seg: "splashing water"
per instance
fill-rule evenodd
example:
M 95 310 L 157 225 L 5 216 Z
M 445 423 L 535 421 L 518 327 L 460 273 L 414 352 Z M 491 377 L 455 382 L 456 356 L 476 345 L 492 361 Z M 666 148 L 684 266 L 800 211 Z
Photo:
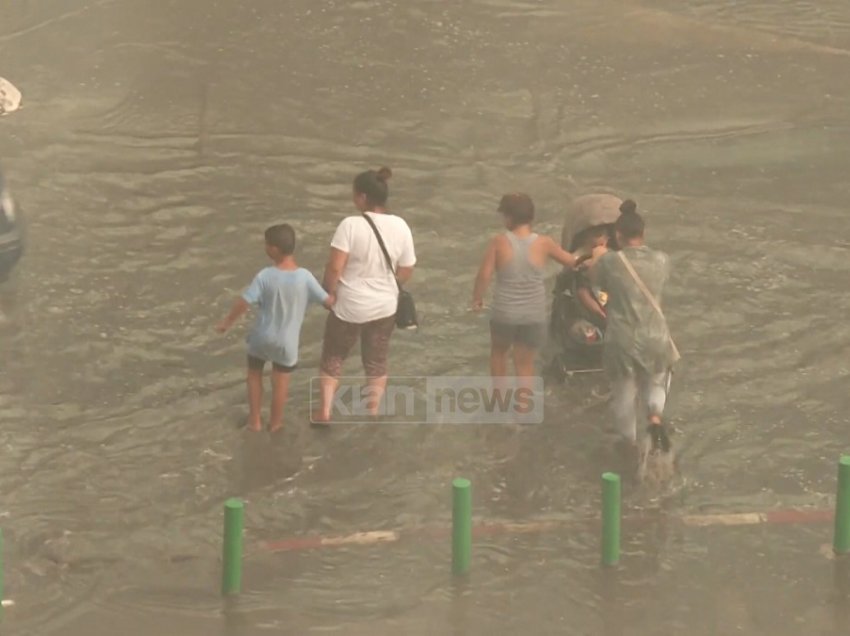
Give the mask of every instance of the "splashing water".
M 653 452 L 651 439 L 650 435 L 644 435 L 639 443 L 638 479 L 643 484 L 651 488 L 660 488 L 670 483 L 676 475 L 676 462 L 675 449 L 671 448 L 668 452 Z

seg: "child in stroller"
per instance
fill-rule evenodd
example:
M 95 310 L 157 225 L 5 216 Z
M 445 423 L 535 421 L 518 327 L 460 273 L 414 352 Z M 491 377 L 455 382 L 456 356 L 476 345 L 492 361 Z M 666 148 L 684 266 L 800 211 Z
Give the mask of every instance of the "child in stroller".
M 594 248 L 605 244 L 611 249 L 616 249 L 613 226 L 619 215 L 619 206 L 623 201 L 612 195 L 594 194 L 581 197 L 574 200 L 566 217 L 562 234 L 562 247 L 580 256 L 578 269 L 565 268 L 556 279 L 550 323 L 550 336 L 556 346 L 550 369 L 554 376 L 563 378 L 570 371 L 600 369 L 606 322 L 605 306 L 607 299 L 605 291 L 594 286 L 580 264 L 591 257 Z

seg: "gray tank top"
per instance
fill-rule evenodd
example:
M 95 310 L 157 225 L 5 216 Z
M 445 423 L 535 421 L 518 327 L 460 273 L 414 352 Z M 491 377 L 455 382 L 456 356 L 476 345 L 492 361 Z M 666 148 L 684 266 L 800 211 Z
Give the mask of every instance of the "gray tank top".
M 496 271 L 496 280 L 491 317 L 493 321 L 509 324 L 537 324 L 546 322 L 546 296 L 543 269 L 537 267 L 529 261 L 529 252 L 531 244 L 537 239 L 538 235 L 534 233 L 524 238 L 518 238 L 511 230 L 505 233 L 511 245 L 514 257 L 504 268 Z

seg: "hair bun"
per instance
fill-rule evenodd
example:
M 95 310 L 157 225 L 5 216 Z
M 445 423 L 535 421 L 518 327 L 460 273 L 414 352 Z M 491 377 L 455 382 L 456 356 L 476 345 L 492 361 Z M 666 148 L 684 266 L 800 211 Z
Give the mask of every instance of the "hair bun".
M 392 170 L 388 167 L 384 166 L 379 169 L 376 172 L 377 177 L 382 181 L 386 181 L 390 179 L 392 175 Z
M 637 205 L 634 201 L 630 199 L 625 199 L 618 209 L 623 214 L 632 214 L 636 213 L 637 209 Z

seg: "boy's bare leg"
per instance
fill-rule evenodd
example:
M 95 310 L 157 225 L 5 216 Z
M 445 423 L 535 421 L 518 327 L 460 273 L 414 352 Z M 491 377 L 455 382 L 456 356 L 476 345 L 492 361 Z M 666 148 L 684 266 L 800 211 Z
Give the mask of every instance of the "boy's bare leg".
M 263 369 L 250 369 L 249 367 L 247 377 L 247 388 L 249 407 L 248 429 L 254 432 L 258 432 L 262 430 L 261 410 L 263 390 Z
M 291 373 L 279 371 L 273 368 L 272 373 L 272 401 L 271 412 L 268 430 L 273 433 L 282 429 L 284 424 L 283 415 L 285 405 L 288 399 L 290 377 Z

